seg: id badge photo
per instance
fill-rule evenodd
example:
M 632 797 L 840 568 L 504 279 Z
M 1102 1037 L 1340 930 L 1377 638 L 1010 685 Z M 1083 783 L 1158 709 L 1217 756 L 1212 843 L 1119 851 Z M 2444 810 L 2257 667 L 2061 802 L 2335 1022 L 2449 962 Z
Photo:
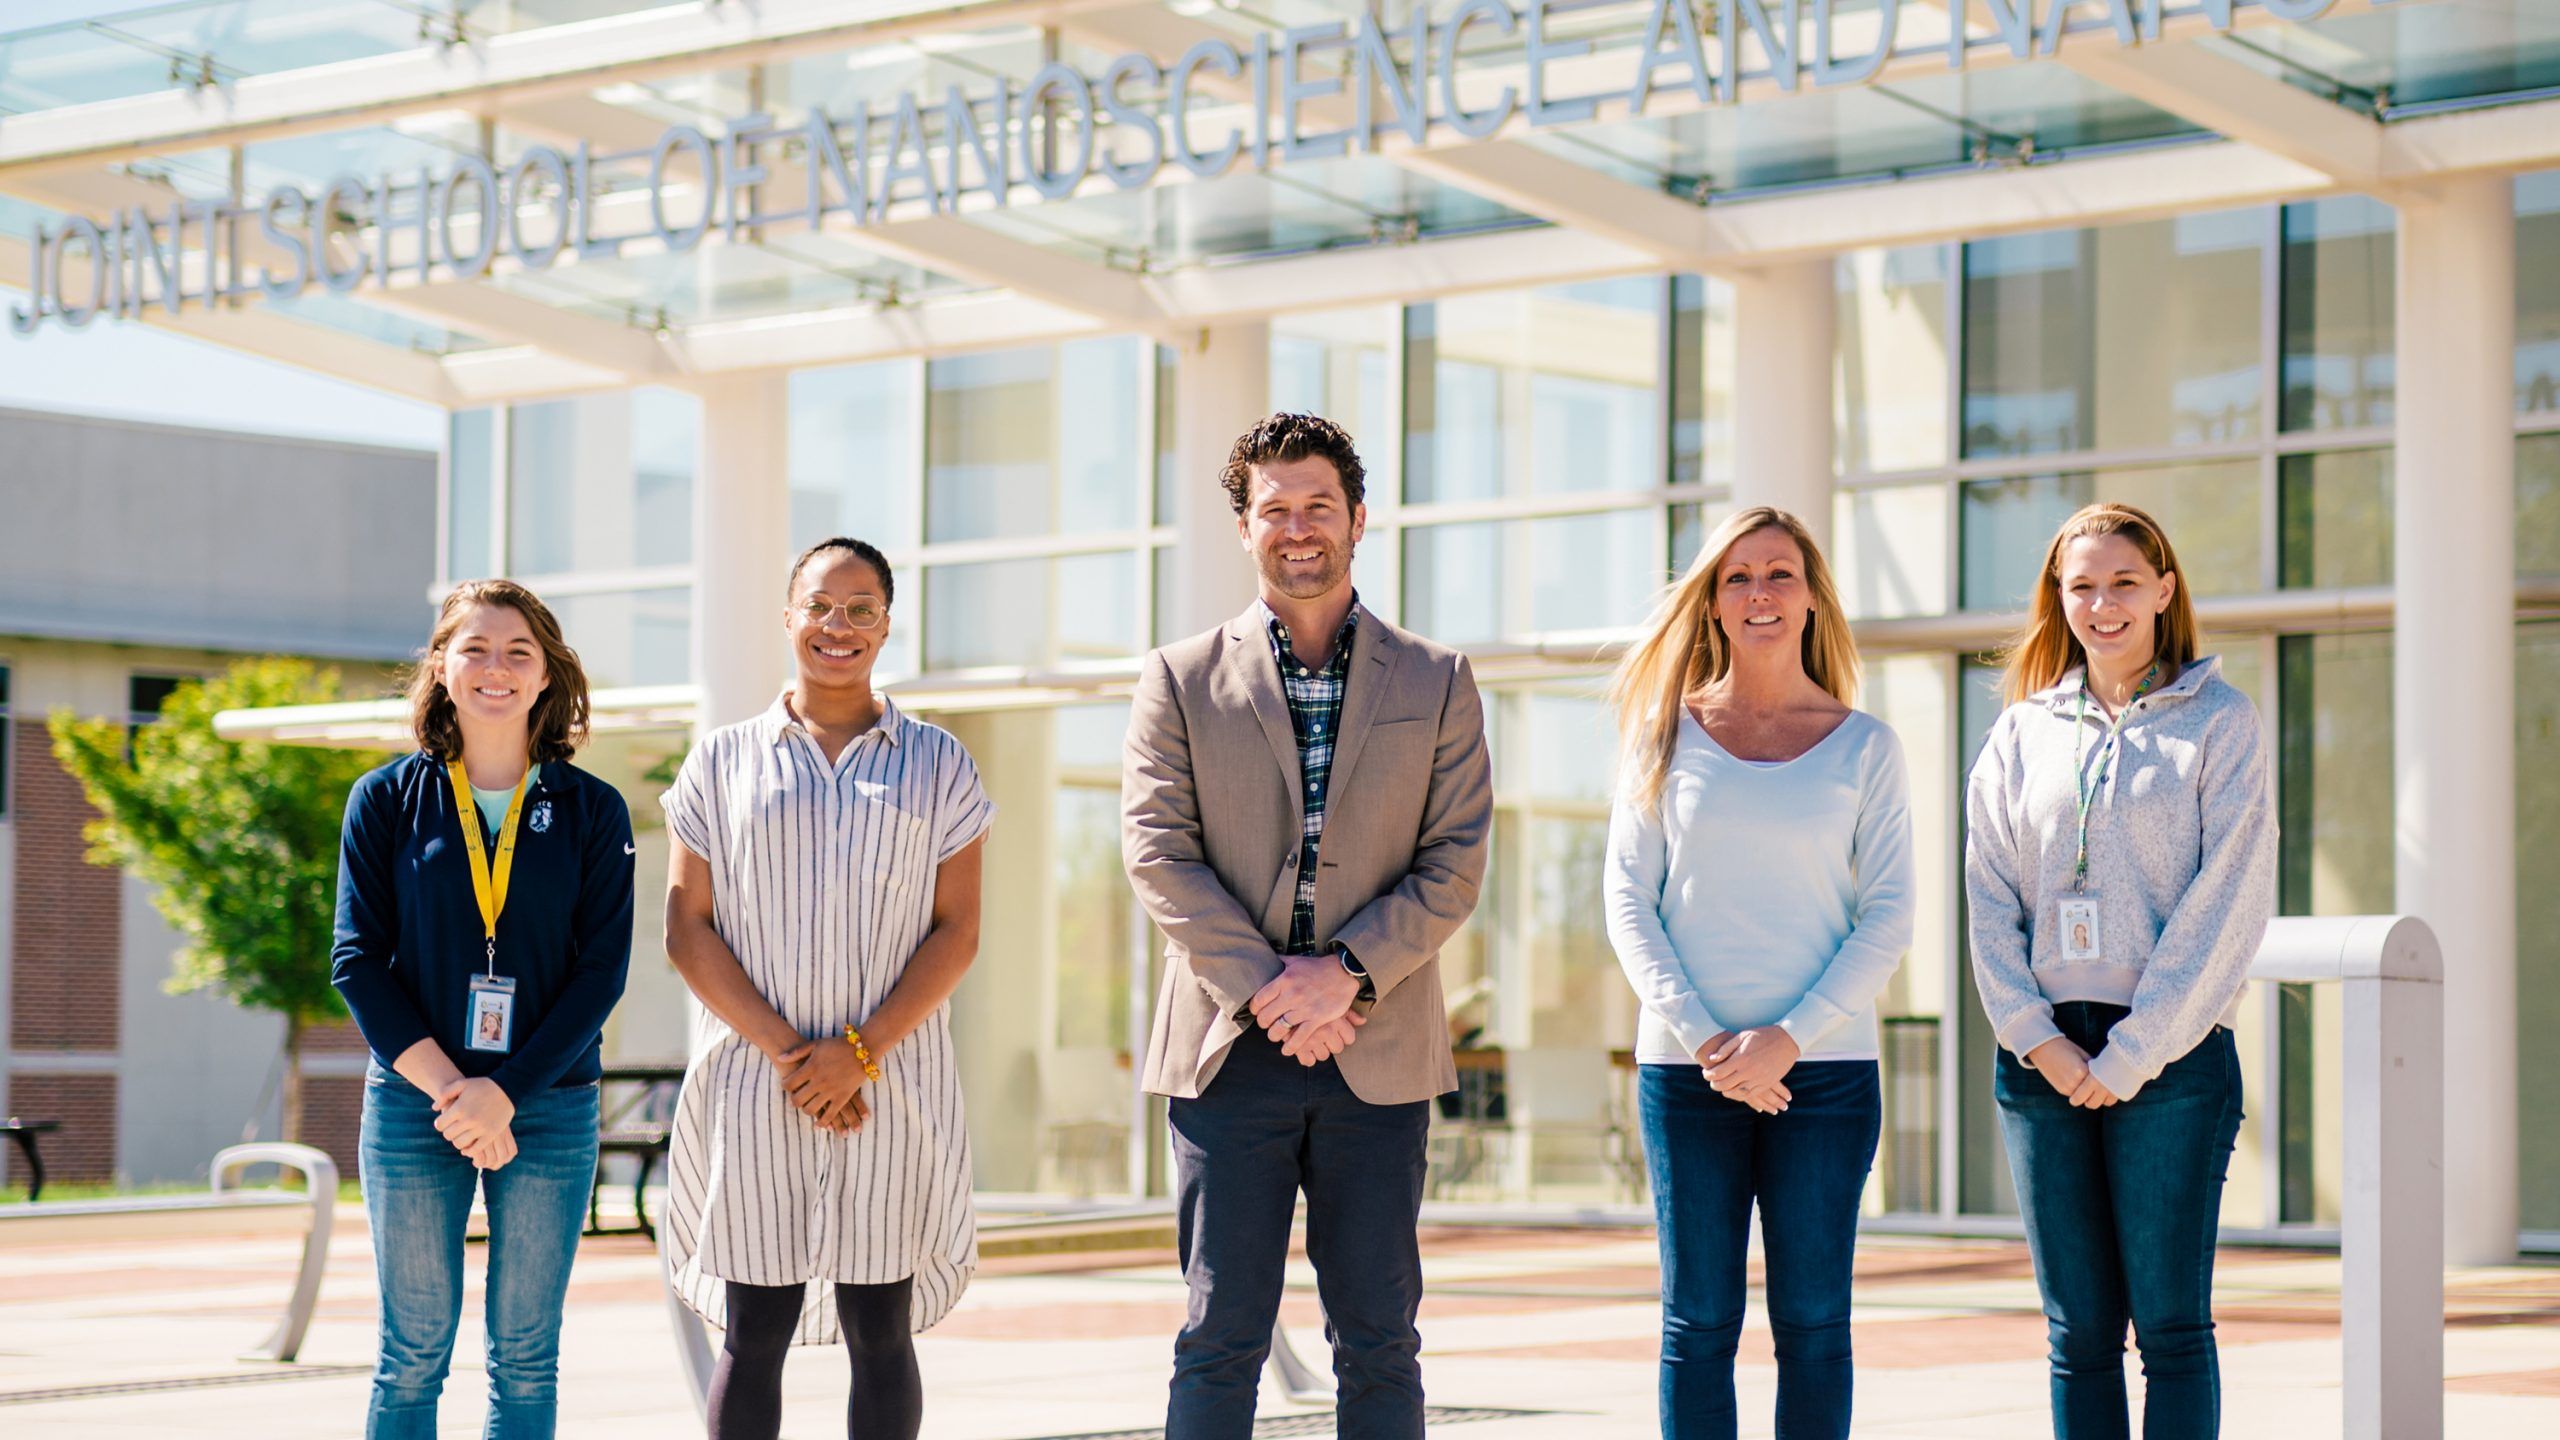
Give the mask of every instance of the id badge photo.
M 511 977 L 484 975 L 472 977 L 469 987 L 469 1011 L 466 1044 L 471 1051 L 506 1054 L 511 1048 L 513 1008 L 515 1000 L 515 980 Z
M 2065 963 L 2101 961 L 2103 950 L 2099 900 L 2097 896 L 2076 894 L 2058 898 L 2057 904 L 2057 924 L 2059 939 L 2059 959 Z

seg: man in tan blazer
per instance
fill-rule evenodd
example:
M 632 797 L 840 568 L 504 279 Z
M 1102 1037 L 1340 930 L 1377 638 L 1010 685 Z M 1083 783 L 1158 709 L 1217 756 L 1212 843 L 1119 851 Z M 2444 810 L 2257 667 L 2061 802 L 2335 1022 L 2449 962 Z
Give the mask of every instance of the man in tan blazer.
M 1168 1097 L 1179 1183 L 1178 1246 L 1192 1298 L 1176 1347 L 1166 1440 L 1246 1440 L 1281 1294 L 1290 1230 L 1300 1190 L 1308 1203 L 1307 1247 L 1335 1342 L 1339 1435 L 1367 1440 L 1421 1440 L 1424 1414 L 1415 1323 L 1422 1283 L 1416 1231 L 1432 1098 L 1456 1087 L 1436 955 L 1474 908 L 1486 862 L 1492 794 L 1480 699 L 1464 657 L 1385 623 L 1358 604 L 1348 573 L 1365 521 L 1363 470 L 1349 435 L 1316 416 L 1271 415 L 1238 440 L 1222 479 L 1258 573 L 1259 599 L 1234 621 L 1151 653 L 1139 680 L 1124 755 L 1124 859 L 1136 893 L 1169 943 L 1146 1063 L 1148 1088 Z

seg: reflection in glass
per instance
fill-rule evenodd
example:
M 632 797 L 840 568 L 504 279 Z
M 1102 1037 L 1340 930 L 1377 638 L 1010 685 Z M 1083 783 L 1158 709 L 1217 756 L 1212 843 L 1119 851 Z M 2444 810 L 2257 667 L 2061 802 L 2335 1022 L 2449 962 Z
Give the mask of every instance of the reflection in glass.
M 1404 625 L 1447 644 L 1473 644 L 1550 633 L 1584 631 L 1635 624 L 1663 579 L 1657 511 L 1641 510 L 1518 521 L 1431 525 L 1404 530 Z
M 1129 715 L 1126 703 L 1058 707 L 1050 713 L 1057 781 L 1051 818 L 1050 862 L 1057 892 L 1055 1044 L 1060 1048 L 1097 1047 L 1124 1059 L 1130 1050 L 1129 969 L 1141 940 L 1132 930 L 1137 922 L 1120 855 L 1119 748 Z
M 495 411 L 485 408 L 455 412 L 450 418 L 447 472 L 447 532 L 446 579 L 455 581 L 492 575 L 493 506 L 495 502 Z
M 1946 485 L 1935 480 L 1915 485 L 1837 490 L 1835 494 L 1830 566 L 1849 619 L 1886 618 L 1943 614 L 1947 611 L 1949 503 Z
M 927 365 L 926 541 L 933 543 L 1133 529 L 1140 525 L 1143 500 L 1138 405 L 1140 368 L 1151 352 L 1137 339 L 1113 338 L 937 359 Z
M 1836 468 L 1846 475 L 1937 467 L 1948 460 L 1946 390 L 1950 358 L 1947 328 L 1945 247 L 1935 245 L 1848 253 L 1835 262 Z
M 2560 575 L 2560 433 L 2519 436 L 2517 441 L 2516 564 L 2518 575 Z
M 2517 215 L 2515 274 L 2516 294 L 2516 404 L 2519 411 L 2560 411 L 2560 170 L 2517 177 L 2515 196 Z
M 2015 1215 L 2019 1210 L 1991 1086 L 1997 1042 L 1989 1026 L 1969 963 L 1957 967 L 1958 995 L 1956 1014 L 1959 1159 L 1956 1202 L 1962 1214 Z M 2001 669 L 1986 656 L 1961 657 L 1958 668 L 1958 703 L 1964 774 L 1968 776 L 2000 711 Z M 1967 923 L 1961 888 L 1956 891 L 1959 925 Z
M 920 460 L 921 367 L 905 360 L 798 372 L 789 376 L 789 468 L 791 495 L 791 547 L 796 552 L 824 538 L 846 534 L 895 552 L 917 545 L 916 507 Z
M 1272 410 L 1319 414 L 1348 429 L 1374 486 L 1391 459 L 1395 439 L 1387 421 L 1398 313 L 1394 306 L 1282 315 L 1270 321 L 1270 397 Z
M 690 590 L 685 587 L 549 597 L 547 601 L 560 621 L 565 640 L 576 650 L 591 686 L 596 689 L 683 683 L 690 678 Z
M 1505 496 L 1656 488 L 1661 484 L 1659 375 L 1665 291 L 1662 281 L 1642 278 L 1441 300 L 1406 310 L 1406 499 L 1410 504 Z
M 2392 575 L 2393 452 L 2386 448 L 2285 456 L 2280 466 L 2279 505 L 2282 521 L 2279 539 L 2280 582 L 2285 589 L 2388 585 Z
M 2282 373 L 2284 430 L 2295 431 L 2386 425 L 2392 421 L 2395 353 L 2395 214 L 2387 205 L 2361 196 L 2286 206 L 2283 213 Z
M 1136 555 L 1127 551 L 931 567 L 925 571 L 926 617 L 924 664 L 929 671 L 987 666 L 1042 667 L 1066 660 L 1117 658 L 1137 653 Z
M 1949 1040 L 1942 1017 L 1954 966 L 1964 963 L 1962 947 L 1952 945 L 1952 905 L 1958 881 L 1959 796 L 1950 709 L 1955 666 L 1942 655 L 1884 655 L 1868 659 L 1857 704 L 1895 729 L 1906 761 L 1915 849 L 1915 909 L 1913 946 L 1878 1000 L 1887 1119 L 1878 1164 L 1885 1210 L 1922 1213 L 1937 1209 L 1940 1049 Z
M 508 428 L 508 571 L 519 576 L 603 571 L 685 563 L 691 559 L 691 504 L 701 402 L 689 395 L 668 389 L 645 389 L 513 406 Z
M 1732 484 L 1734 468 L 1734 395 L 1738 350 L 1732 285 L 1721 279 L 1687 274 L 1673 276 L 1671 305 L 1670 484 Z
M 2521 787 L 2517 802 L 2518 958 L 2519 1093 L 2527 1098 L 2560 1095 L 2560 1050 L 2544 1041 L 2560 1029 L 2560 944 L 2560 885 L 2554 885 L 2550 857 L 2560 853 L 2560 622 L 2518 625 L 2516 684 L 2516 774 Z M 2529 1122 L 2520 1127 L 2521 1226 L 2528 1229 L 2560 1230 L 2560 1125 Z
M 1973 243 L 1966 247 L 1965 452 L 1975 457 L 2092 449 L 2117 450 L 2247 439 L 2261 430 L 2259 308 L 2264 212 L 2231 211 L 2080 231 L 2047 232 Z
M 2150 514 L 2165 530 L 2194 595 L 2249 593 L 2262 587 L 2260 492 L 2257 462 L 2242 460 L 1973 482 L 1963 485 L 1962 604 L 1965 609 L 2017 610 L 2027 606 L 2048 546 L 2060 524 L 2081 507 L 2101 499 L 2130 504 Z

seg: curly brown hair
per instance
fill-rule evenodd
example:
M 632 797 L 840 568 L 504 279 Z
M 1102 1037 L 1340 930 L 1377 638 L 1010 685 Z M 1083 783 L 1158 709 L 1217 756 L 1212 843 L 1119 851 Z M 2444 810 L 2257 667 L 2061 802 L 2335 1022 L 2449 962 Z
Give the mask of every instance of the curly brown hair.
M 1365 472 L 1350 434 L 1334 422 L 1311 414 L 1280 412 L 1267 416 L 1239 436 L 1219 479 L 1237 516 L 1245 513 L 1249 504 L 1253 469 L 1257 466 L 1315 457 L 1329 461 L 1336 469 L 1348 505 L 1356 507 L 1364 504 Z
M 543 654 L 548 683 L 528 718 L 531 759 L 536 762 L 568 761 L 587 738 L 590 710 L 588 683 L 577 654 L 566 642 L 555 615 L 530 589 L 510 580 L 488 579 L 463 582 L 446 594 L 428 644 L 413 667 L 408 686 L 413 732 L 421 751 L 440 761 L 460 759 L 463 743 L 454 705 L 440 675 L 445 650 L 474 607 L 501 604 L 520 612 Z

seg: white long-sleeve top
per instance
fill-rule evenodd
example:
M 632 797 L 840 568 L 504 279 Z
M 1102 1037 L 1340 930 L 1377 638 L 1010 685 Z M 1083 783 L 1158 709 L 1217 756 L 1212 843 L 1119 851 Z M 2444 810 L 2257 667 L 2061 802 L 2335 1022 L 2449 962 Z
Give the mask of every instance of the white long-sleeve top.
M 1613 807 L 1603 890 L 1608 932 L 1642 1006 L 1636 1051 L 1639 1062 L 1688 1062 L 1717 1032 L 1776 1024 L 1789 1031 L 1807 1060 L 1875 1059 L 1880 1053 L 1874 1002 L 1907 951 L 1913 934 L 1915 889 L 1906 770 L 1898 740 L 1888 725 L 1854 711 L 1834 731 L 1792 762 L 1762 763 L 1736 759 L 1685 713 L 1657 807 L 1645 807 L 1622 795 Z

